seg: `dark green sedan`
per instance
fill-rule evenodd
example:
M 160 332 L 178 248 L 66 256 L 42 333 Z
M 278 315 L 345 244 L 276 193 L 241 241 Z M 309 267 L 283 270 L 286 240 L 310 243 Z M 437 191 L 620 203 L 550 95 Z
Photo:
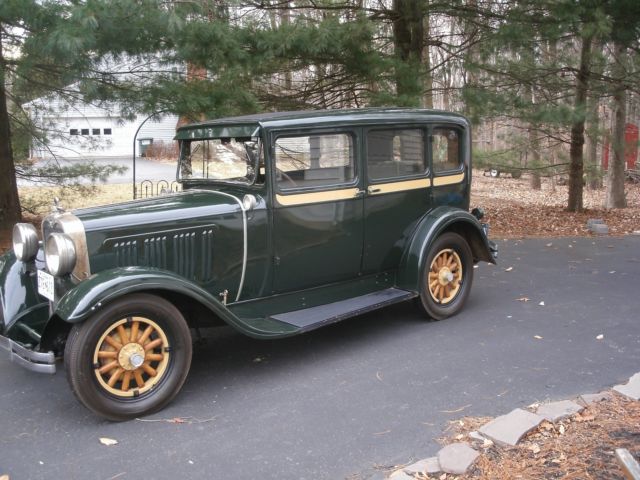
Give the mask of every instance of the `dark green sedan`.
M 185 381 L 191 362 L 193 330 L 225 323 L 251 337 L 269 339 L 292 336 L 404 300 L 413 300 L 429 319 L 443 319 L 459 312 L 471 290 L 474 262 L 495 262 L 497 248 L 487 237 L 487 224 L 481 224 L 482 211 L 468 212 L 471 180 L 471 144 L 469 123 L 464 117 L 441 111 L 413 109 L 363 109 L 351 110 L 271 113 L 222 119 L 184 126 L 176 131 L 181 150 L 177 175 L 183 191 L 119 204 L 65 212 L 60 208 L 44 220 L 41 233 L 28 223 L 14 226 L 13 250 L 0 258 L 0 344 L 15 363 L 34 371 L 54 373 L 56 358 L 63 357 L 70 386 L 80 402 L 97 414 L 113 420 L 129 419 L 159 410 L 175 397 Z

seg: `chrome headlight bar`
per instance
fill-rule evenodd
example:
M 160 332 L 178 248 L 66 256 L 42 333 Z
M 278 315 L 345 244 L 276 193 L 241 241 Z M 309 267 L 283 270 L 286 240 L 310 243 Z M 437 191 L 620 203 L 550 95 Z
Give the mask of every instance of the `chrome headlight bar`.
M 38 234 L 36 229 L 33 225 L 26 223 L 18 223 L 14 226 L 12 235 L 13 249 L 17 259 L 23 262 L 28 262 L 34 259 L 37 253 L 39 245 Z
M 76 263 L 76 251 L 73 240 L 67 235 L 63 233 L 51 233 L 47 238 L 45 248 L 45 260 L 48 271 L 55 276 L 61 276 L 72 272 Z

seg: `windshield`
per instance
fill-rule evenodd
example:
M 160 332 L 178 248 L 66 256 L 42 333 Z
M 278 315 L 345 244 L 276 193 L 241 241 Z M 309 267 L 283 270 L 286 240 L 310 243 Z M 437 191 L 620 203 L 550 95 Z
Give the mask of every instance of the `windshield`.
M 185 141 L 181 142 L 180 165 L 178 176 L 179 180 L 210 180 L 236 182 L 251 184 L 256 180 L 256 170 L 259 153 L 259 142 L 245 138 L 220 138 L 210 139 Z

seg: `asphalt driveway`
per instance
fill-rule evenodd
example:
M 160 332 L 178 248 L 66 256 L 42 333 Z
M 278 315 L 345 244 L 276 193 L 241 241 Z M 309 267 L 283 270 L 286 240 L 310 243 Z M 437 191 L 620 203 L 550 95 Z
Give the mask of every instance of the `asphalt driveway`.
M 464 312 L 443 322 L 425 322 L 409 304 L 398 305 L 294 338 L 275 341 L 252 340 L 225 328 L 215 331 L 203 346 L 196 348 L 191 374 L 183 391 L 166 410 L 145 419 L 115 424 L 96 418 L 76 402 L 68 388 L 62 369 L 55 377 L 26 372 L 0 357 L 0 474 L 9 473 L 12 479 L 69 478 L 87 479 L 192 478 L 221 479 L 355 479 L 372 477 L 378 467 L 431 456 L 439 449 L 435 440 L 450 420 L 466 415 L 497 415 L 530 403 L 594 392 L 625 380 L 640 369 L 640 235 L 621 238 L 540 239 L 499 241 L 501 251 L 498 267 L 482 264 L 475 271 L 474 287 Z M 118 445 L 103 446 L 98 437 L 116 438 Z

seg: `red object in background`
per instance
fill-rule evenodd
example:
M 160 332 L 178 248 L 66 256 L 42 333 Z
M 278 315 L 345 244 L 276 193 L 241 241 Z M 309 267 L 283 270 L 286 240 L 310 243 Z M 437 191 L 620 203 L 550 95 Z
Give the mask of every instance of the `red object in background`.
M 639 129 L 637 125 L 629 123 L 625 127 L 625 169 L 635 169 L 637 161 L 638 153 Z M 608 140 L 605 140 L 603 147 L 602 164 L 604 170 L 608 170 L 609 157 L 611 148 Z

